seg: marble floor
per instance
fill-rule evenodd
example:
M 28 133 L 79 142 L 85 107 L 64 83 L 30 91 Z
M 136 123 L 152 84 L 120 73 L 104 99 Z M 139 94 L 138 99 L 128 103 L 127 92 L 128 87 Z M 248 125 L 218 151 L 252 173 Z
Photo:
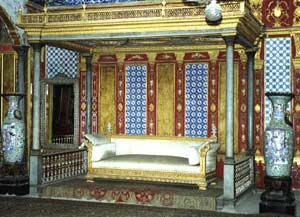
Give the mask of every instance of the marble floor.
M 259 208 L 260 196 L 263 191 L 264 190 L 258 189 L 255 190 L 243 198 L 237 203 L 234 210 L 233 211 L 230 207 L 228 208 L 224 207 L 222 211 L 228 212 L 232 211 L 236 213 L 247 214 L 255 214 L 259 213 Z M 293 191 L 295 195 L 296 201 L 296 207 L 297 205 L 296 212 L 296 216 L 299 217 L 300 217 L 300 189 Z

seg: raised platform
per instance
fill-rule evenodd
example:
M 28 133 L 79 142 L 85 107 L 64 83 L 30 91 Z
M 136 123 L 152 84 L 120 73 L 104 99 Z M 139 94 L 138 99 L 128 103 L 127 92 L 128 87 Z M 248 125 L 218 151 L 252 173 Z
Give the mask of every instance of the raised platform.
M 210 187 L 205 191 L 200 191 L 196 186 L 190 185 L 174 185 L 159 183 L 131 182 L 99 179 L 91 181 L 82 178 L 75 179 L 49 185 L 42 188 L 41 193 L 41 197 L 50 198 L 70 199 L 110 203 L 118 203 L 139 205 L 161 207 L 206 210 L 217 210 L 216 198 L 223 194 L 222 193 L 222 189 L 216 187 Z

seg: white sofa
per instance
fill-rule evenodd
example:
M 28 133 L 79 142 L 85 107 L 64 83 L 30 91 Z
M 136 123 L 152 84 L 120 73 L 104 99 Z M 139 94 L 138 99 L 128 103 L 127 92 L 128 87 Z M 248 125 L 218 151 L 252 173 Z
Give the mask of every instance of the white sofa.
M 205 138 L 197 139 L 189 138 L 171 137 L 135 136 L 115 136 L 108 138 L 100 135 L 86 134 L 85 139 L 89 154 L 89 169 L 88 177 L 94 177 L 111 178 L 168 182 L 179 183 L 198 184 L 199 188 L 206 189 L 207 185 L 215 178 L 216 166 L 216 153 L 219 146 L 215 138 Z

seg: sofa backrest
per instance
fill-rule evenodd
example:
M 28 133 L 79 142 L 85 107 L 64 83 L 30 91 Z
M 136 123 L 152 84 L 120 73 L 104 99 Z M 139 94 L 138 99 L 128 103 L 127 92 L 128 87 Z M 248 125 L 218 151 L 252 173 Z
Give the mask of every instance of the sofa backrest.
M 207 144 L 210 140 L 196 141 L 169 139 L 163 139 L 147 138 L 143 139 L 139 138 L 132 138 L 128 137 L 122 138 L 116 138 L 112 137 L 111 142 L 115 144 L 116 150 L 116 155 L 149 155 L 170 156 L 181 157 L 189 159 L 189 164 L 194 165 L 199 164 L 199 150 L 203 145 Z

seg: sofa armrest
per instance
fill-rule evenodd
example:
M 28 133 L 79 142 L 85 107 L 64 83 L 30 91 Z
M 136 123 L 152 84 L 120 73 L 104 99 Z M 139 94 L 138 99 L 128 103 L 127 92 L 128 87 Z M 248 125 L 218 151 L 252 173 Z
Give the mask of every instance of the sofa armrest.
M 89 166 L 91 162 L 99 161 L 116 155 L 116 144 L 109 141 L 111 140 L 104 137 L 105 136 L 91 134 L 87 134 L 83 137 L 85 138 L 85 143 L 88 149 L 89 157 Z
M 111 140 L 104 136 L 100 134 L 85 134 L 84 137 L 84 139 L 88 141 L 89 142 L 94 145 L 97 144 L 103 144 L 110 143 L 111 141 Z
M 216 170 L 216 162 L 217 150 L 219 149 L 220 145 L 215 141 L 211 141 L 213 140 L 205 142 L 199 149 L 200 163 L 200 175 L 201 177 L 205 177 L 207 172 L 208 173 Z

